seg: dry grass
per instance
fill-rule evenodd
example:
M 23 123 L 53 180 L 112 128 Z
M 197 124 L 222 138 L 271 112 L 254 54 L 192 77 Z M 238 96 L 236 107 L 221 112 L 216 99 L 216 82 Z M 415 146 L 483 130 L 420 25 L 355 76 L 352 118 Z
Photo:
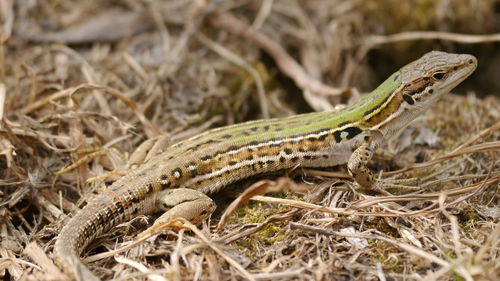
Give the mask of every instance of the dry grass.
M 342 167 L 323 170 L 296 170 L 287 172 L 288 179 L 258 182 L 238 199 L 241 204 L 228 208 L 227 203 L 248 185 L 219 195 L 221 209 L 230 209 L 222 221 L 220 212 L 201 228 L 179 220 L 165 226 L 179 230 L 138 236 L 151 221 L 141 217 L 121 225 L 95 243 L 85 259 L 92 271 L 105 279 L 128 280 L 351 280 L 400 280 L 499 280 L 500 267 L 499 251 L 500 109 L 498 70 L 499 59 L 498 46 L 498 23 L 495 0 L 469 1 L 268 1 L 23 1 L 1 0 L 0 77 L 0 277 L 12 280 L 65 280 L 52 259 L 52 244 L 68 215 L 76 212 L 90 196 L 138 163 L 127 156 L 145 140 L 167 135 L 172 143 L 213 127 L 269 116 L 278 117 L 314 110 L 325 110 L 354 100 L 399 67 L 431 49 L 473 53 L 479 57 L 480 68 L 457 92 L 469 91 L 467 95 L 450 95 L 391 141 L 373 161 L 373 170 L 388 171 L 380 175 L 388 181 L 410 178 L 415 180 L 403 185 L 417 187 L 418 191 L 396 192 L 396 196 L 370 196 L 357 190 Z M 432 33 L 404 33 L 393 36 L 376 36 L 417 30 L 440 31 Z M 460 33 L 480 33 L 486 36 L 469 36 Z M 274 191 L 273 197 L 261 196 Z

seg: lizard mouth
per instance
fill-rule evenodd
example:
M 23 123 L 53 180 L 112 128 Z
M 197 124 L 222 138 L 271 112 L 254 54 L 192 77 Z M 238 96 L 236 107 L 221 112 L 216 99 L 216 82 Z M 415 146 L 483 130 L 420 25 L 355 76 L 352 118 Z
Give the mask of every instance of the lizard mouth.
M 465 54 L 460 57 L 461 62 L 455 66 L 456 71 L 455 69 L 451 74 L 449 78 L 442 84 L 441 88 L 450 90 L 459 84 L 474 72 L 477 67 L 477 60 L 474 56 Z

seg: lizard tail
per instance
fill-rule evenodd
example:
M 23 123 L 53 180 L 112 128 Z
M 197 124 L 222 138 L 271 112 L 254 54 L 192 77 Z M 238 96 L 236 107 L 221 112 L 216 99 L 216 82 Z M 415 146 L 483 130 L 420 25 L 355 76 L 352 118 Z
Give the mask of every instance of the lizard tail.
M 111 223 L 107 220 L 108 216 L 103 216 L 102 207 L 98 202 L 98 200 L 94 200 L 78 212 L 62 229 L 54 246 L 54 253 L 57 261 L 65 273 L 74 280 L 81 281 L 100 281 L 100 279 L 96 276 L 84 265 L 80 259 L 81 252 L 95 237 L 103 233 Z M 96 221 L 106 222 L 100 226 L 95 224 L 96 219 L 101 219 Z
M 78 281 L 101 281 L 98 277 L 93 274 L 81 261 L 79 257 L 79 253 L 73 249 L 65 245 L 60 238 L 55 242 L 54 251 L 57 257 L 57 261 L 64 270 L 65 273 L 73 278 Z
M 128 180 L 119 181 L 113 183 L 114 189 L 110 192 L 106 193 L 102 193 L 93 199 L 74 216 L 70 220 L 62 229 L 54 246 L 54 254 L 59 264 L 66 274 L 73 279 L 80 281 L 100 281 L 80 260 L 80 256 L 82 252 L 94 239 L 118 224 L 135 216 L 156 210 L 155 200 L 156 197 L 143 192 L 125 189 L 123 192 L 123 185 L 130 184 Z M 140 182 L 133 186 L 140 187 L 145 184 Z
M 149 191 L 154 191 L 151 184 L 147 184 L 151 181 L 148 177 L 142 177 L 132 184 L 126 176 L 120 180 L 116 181 L 108 190 L 110 192 L 104 192 L 98 195 L 77 213 L 62 229 L 54 246 L 54 255 L 59 264 L 66 274 L 71 278 L 80 281 L 100 281 L 80 260 L 80 256 L 82 252 L 94 239 L 107 231 L 117 224 L 141 214 L 147 214 L 157 210 L 156 203 L 156 196 Z M 123 188 L 129 184 L 134 188 Z

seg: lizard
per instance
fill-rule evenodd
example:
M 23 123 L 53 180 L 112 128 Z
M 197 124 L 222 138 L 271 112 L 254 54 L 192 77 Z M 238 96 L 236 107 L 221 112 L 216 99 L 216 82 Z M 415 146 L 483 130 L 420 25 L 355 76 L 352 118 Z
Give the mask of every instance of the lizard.
M 332 111 L 308 113 L 282 118 L 252 121 L 209 130 L 174 144 L 117 180 L 74 215 L 62 229 L 54 245 L 54 253 L 56 260 L 66 274 L 73 279 L 87 281 L 101 280 L 89 270 L 80 259 L 81 253 L 92 241 L 118 224 L 128 221 L 139 215 L 167 211 L 159 218 L 184 218 L 193 223 L 199 223 L 215 210 L 215 204 L 209 196 L 223 189 L 233 182 L 256 175 L 297 167 L 323 167 L 347 164 L 347 170 L 355 182 L 363 189 L 383 190 L 383 181 L 375 177 L 366 165 L 377 147 L 431 107 L 437 100 L 467 78 L 477 68 L 477 59 L 471 55 L 431 51 L 392 74 L 374 90 L 349 106 Z

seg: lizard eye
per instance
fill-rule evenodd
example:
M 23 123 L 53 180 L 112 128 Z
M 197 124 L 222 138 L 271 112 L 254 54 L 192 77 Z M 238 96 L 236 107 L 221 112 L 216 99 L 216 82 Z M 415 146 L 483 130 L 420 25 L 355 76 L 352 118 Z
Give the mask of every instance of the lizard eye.
M 445 73 L 440 71 L 436 72 L 432 75 L 433 80 L 434 79 L 437 80 L 441 80 L 444 76 Z

